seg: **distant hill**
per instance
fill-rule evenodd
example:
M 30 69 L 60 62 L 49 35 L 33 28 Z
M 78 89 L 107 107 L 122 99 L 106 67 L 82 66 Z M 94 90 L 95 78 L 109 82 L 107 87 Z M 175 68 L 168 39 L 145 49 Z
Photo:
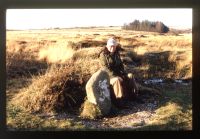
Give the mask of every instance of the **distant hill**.
M 179 34 L 188 33 L 192 33 L 192 29 L 190 28 L 180 27 L 176 27 L 172 26 L 170 27 L 169 28 L 169 32 L 171 32 Z

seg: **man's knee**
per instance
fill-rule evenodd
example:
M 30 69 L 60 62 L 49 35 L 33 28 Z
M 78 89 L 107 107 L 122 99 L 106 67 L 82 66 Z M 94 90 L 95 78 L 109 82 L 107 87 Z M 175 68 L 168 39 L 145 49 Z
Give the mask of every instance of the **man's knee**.
M 119 83 L 123 81 L 123 79 L 119 77 L 115 77 L 111 79 L 110 80 L 110 84 L 114 85 L 112 84 L 116 83 Z

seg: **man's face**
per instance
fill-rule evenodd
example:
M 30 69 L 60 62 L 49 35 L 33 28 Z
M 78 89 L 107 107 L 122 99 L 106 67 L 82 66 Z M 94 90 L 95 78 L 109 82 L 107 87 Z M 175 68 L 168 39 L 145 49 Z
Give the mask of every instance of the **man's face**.
M 110 46 L 107 46 L 109 52 L 110 51 L 112 53 L 116 51 L 116 46 L 114 45 Z

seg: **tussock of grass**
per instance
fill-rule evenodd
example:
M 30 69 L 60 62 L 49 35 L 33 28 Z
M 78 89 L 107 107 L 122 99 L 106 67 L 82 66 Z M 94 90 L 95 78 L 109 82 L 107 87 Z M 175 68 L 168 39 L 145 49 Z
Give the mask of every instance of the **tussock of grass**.
M 98 48 L 87 48 L 81 49 L 75 52 L 72 58 L 74 63 L 74 66 L 75 64 L 77 69 L 78 67 L 81 71 L 82 76 L 83 75 L 88 74 L 88 76 L 90 76 L 97 71 L 100 67 L 99 58 L 98 59 L 98 54 L 101 50 L 102 48 L 100 47 L 96 47 Z
M 83 99 L 85 95 L 83 90 L 82 90 L 81 86 L 83 82 L 81 79 L 80 75 L 77 75 L 75 70 L 73 66 L 60 67 L 60 68 L 52 66 L 47 70 L 46 74 L 33 78 L 32 83 L 31 85 L 26 88 L 22 89 L 19 94 L 18 94 L 13 98 L 12 103 L 18 106 L 23 107 L 23 109 L 28 110 L 31 112 L 50 112 L 65 109 L 74 105 L 78 103 Z
M 73 60 L 68 60 L 63 66 L 53 65 L 48 69 L 44 75 L 36 76 L 32 79 L 32 84 L 26 88 L 24 88 L 13 98 L 12 103 L 25 109 L 31 112 L 53 112 L 61 110 L 65 110 L 70 108 L 81 104 L 86 94 L 85 91 L 85 85 L 88 80 L 95 71 L 99 69 L 98 60 L 93 58 L 92 56 L 96 56 L 99 51 L 96 49 L 89 48 L 86 50 L 79 50 L 74 56 L 78 57 Z M 89 58 L 84 56 L 89 55 Z
M 80 110 L 81 111 L 80 116 L 83 118 L 91 119 L 95 119 L 102 116 L 102 114 L 100 108 L 96 105 L 92 103 L 87 100 L 83 103 L 83 104 Z

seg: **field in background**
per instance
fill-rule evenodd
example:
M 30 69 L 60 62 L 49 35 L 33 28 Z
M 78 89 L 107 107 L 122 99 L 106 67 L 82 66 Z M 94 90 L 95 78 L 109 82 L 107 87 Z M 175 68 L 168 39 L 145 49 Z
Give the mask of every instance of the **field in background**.
M 143 126 L 141 130 L 158 129 L 167 129 L 171 130 L 178 129 L 191 129 L 192 115 L 191 90 L 191 84 L 174 86 L 175 81 L 182 80 L 187 81 L 192 79 L 192 33 L 180 34 L 173 32 L 164 34 L 149 32 L 128 31 L 122 30 L 118 27 L 97 27 L 95 28 L 79 28 L 63 29 L 41 30 L 7 31 L 6 50 L 7 84 L 6 88 L 7 102 L 7 124 L 9 129 L 15 129 L 27 128 L 44 130 L 53 129 L 84 129 L 85 125 L 79 121 L 73 121 L 69 119 L 64 119 L 58 120 L 38 117 L 34 112 L 50 112 L 55 107 L 62 110 L 69 106 L 73 107 L 74 101 L 79 103 L 80 106 L 85 96 L 85 84 L 92 74 L 100 67 L 97 56 L 100 51 L 106 44 L 107 39 L 114 36 L 125 50 L 121 54 L 126 70 L 134 73 L 138 83 L 145 85 L 144 82 L 150 79 L 159 78 L 166 80 L 165 84 L 161 86 L 153 85 L 147 85 L 152 88 L 156 88 L 160 90 L 162 94 L 160 103 L 160 107 L 156 109 L 156 114 L 147 125 Z M 49 92 L 57 92 L 62 95 L 49 96 Z M 68 91 L 68 95 L 63 95 L 63 91 Z M 66 99 L 68 103 L 66 104 Z

